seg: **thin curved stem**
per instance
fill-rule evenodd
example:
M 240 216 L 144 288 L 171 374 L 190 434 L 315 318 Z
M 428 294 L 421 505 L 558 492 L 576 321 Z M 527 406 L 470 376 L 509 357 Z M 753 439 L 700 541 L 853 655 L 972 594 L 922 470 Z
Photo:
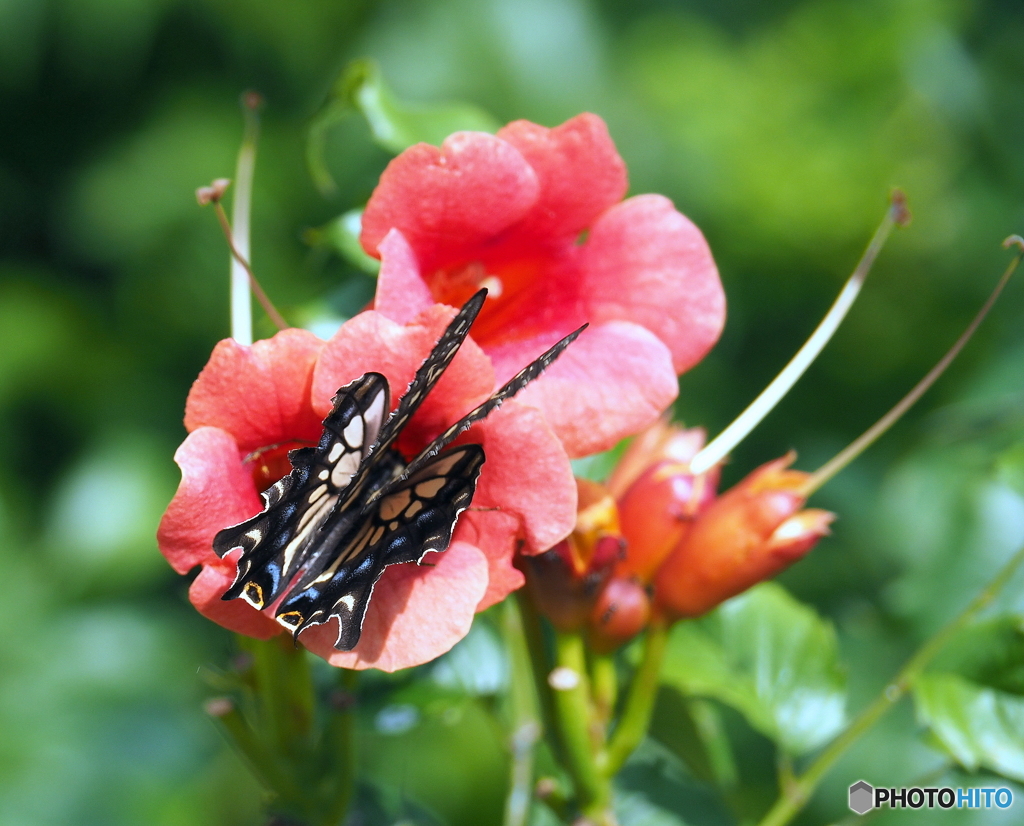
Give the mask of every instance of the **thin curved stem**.
M 887 413 L 863 434 L 809 477 L 800 491 L 807 498 L 829 481 L 890 428 L 937 380 L 965 346 L 994 304 L 1024 256 L 1024 241 L 1017 236 L 1012 236 L 1004 242 L 1004 246 L 1017 245 L 1021 248 L 1011 261 L 986 301 L 965 330 L 941 360 Z
M 853 743 L 874 726 L 883 715 L 905 695 L 916 679 L 931 661 L 960 630 L 974 619 L 998 594 L 1024 562 L 1024 547 L 1022 547 L 960 614 L 934 635 L 918 650 L 872 702 L 856 718 L 812 763 L 804 773 L 794 779 L 761 821 L 759 826 L 784 826 L 801 810 L 824 776 Z
M 252 192 L 259 124 L 256 105 L 247 105 L 248 101 L 243 97 L 243 109 L 245 116 L 245 130 L 236 165 L 235 182 L 232 205 L 233 228 L 229 225 L 227 231 L 232 253 L 230 266 L 231 284 L 231 323 L 232 337 L 241 344 L 249 345 L 253 342 L 250 288 L 250 272 L 247 265 L 242 263 L 250 258 L 250 223 Z
M 778 375 L 728 427 L 694 456 L 690 463 L 691 473 L 702 474 L 724 459 L 727 454 L 749 434 L 786 394 L 816 358 L 835 332 L 855 301 L 873 264 L 894 226 L 904 224 L 908 218 L 902 195 L 894 192 L 892 202 L 856 267 L 828 312 L 805 343 Z
M 668 637 L 668 626 L 664 621 L 654 620 L 648 628 L 640 665 L 633 678 L 621 717 L 612 736 L 604 757 L 602 769 L 609 777 L 616 774 L 645 736 L 649 726 L 657 693 L 660 670 Z

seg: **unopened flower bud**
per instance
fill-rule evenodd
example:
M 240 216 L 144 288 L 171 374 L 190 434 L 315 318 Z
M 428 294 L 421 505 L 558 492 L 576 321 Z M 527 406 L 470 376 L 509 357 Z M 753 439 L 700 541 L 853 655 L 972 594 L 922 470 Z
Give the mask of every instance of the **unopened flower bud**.
M 219 202 L 230 185 L 231 181 L 225 178 L 221 178 L 213 181 L 209 186 L 201 187 L 196 190 L 196 198 L 200 206 L 205 206 L 211 203 Z
M 834 515 L 822 510 L 801 510 L 805 502 L 803 488 L 809 474 L 787 469 L 796 456 L 792 453 L 759 468 L 708 506 L 669 555 L 657 573 L 655 594 L 657 607 L 672 617 L 699 616 L 726 599 L 775 574 L 808 552 L 820 537 L 827 534 Z
M 647 626 L 651 613 L 650 599 L 644 586 L 635 579 L 615 577 L 608 581 L 596 600 L 590 616 L 589 637 L 592 646 L 599 654 L 613 651 L 630 640 Z
M 670 461 L 682 464 L 688 463 L 704 445 L 706 434 L 702 428 L 685 429 L 669 423 L 667 417 L 663 417 L 635 437 L 617 463 L 607 482 L 607 488 L 616 499 L 620 499 L 625 492 L 646 470 L 662 461 Z
M 560 630 L 568 632 L 580 630 L 586 623 L 600 589 L 611 574 L 613 566 L 623 557 L 624 545 L 620 531 L 616 504 L 603 485 L 577 478 L 578 505 L 577 524 L 570 536 L 543 554 L 522 557 L 518 563 L 526 575 L 531 594 L 538 608 Z
M 620 527 L 628 543 L 625 557 L 616 567 L 616 575 L 623 577 L 633 576 L 645 583 L 650 582 L 655 573 L 672 549 L 680 542 L 694 520 L 714 499 L 718 472 L 716 468 L 706 474 L 695 476 L 691 473 L 687 464 L 672 460 L 663 460 L 646 470 L 627 488 L 618 501 Z

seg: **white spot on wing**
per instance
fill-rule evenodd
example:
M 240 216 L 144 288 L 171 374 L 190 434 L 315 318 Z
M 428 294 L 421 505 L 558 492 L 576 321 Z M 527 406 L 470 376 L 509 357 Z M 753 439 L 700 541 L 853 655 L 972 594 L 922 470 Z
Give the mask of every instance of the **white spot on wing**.
M 363 419 L 359 416 L 355 416 L 344 429 L 343 436 L 348 447 L 355 449 L 360 447 L 362 444 L 364 430 Z
M 361 454 L 356 452 L 351 452 L 344 455 L 331 470 L 331 483 L 337 488 L 342 488 L 347 485 L 357 470 L 361 462 Z

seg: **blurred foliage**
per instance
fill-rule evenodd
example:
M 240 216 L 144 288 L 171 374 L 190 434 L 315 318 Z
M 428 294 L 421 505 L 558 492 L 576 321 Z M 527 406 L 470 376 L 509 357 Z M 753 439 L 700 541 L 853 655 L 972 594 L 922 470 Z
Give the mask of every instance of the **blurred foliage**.
M 662 191 L 703 228 L 719 263 L 731 310 L 727 330 L 712 356 L 682 379 L 678 416 L 716 432 L 769 380 L 813 327 L 880 218 L 890 186 L 906 189 L 916 221 L 890 242 L 846 326 L 797 388 L 734 456 L 727 481 L 794 446 L 810 470 L 873 421 L 941 355 L 980 304 L 1006 259 L 997 242 L 1024 227 L 1024 10 L 1007 0 L 790 0 L 774 3 L 697 0 L 404 0 L 283 3 L 266 0 L 10 0 L 0 3 L 0 505 L 0 551 L 10 628 L 0 642 L 0 824 L 247 824 L 257 822 L 261 793 L 203 714 L 197 668 L 226 661 L 232 646 L 225 632 L 196 616 L 185 599 L 186 584 L 159 560 L 152 533 L 178 478 L 170 457 L 182 437 L 183 398 L 215 341 L 227 334 L 227 254 L 212 215 L 195 207 L 194 188 L 231 172 L 241 132 L 238 93 L 256 87 L 267 99 L 255 184 L 253 260 L 263 284 L 285 314 L 324 333 L 367 303 L 373 280 L 306 232 L 362 206 L 389 157 L 364 119 L 345 117 L 324 134 L 322 162 L 338 189 L 323 198 L 306 170 L 306 133 L 343 67 L 356 57 L 373 58 L 403 106 L 457 100 L 502 122 L 522 117 L 553 125 L 586 108 L 604 116 L 630 169 L 633 192 Z M 848 710 L 862 707 L 916 645 L 962 607 L 1024 538 L 1024 288 L 1018 280 L 953 369 L 895 431 L 818 496 L 814 504 L 840 512 L 834 535 L 782 580 L 833 625 L 848 673 Z M 502 658 L 474 635 L 438 664 L 405 675 L 368 677 L 360 706 L 363 823 L 496 823 L 508 771 L 502 736 L 491 723 Z M 984 636 L 1004 660 L 948 656 L 918 692 L 917 719 L 904 705 L 856 747 L 828 778 L 801 823 L 843 816 L 848 782 L 866 774 L 892 785 L 943 772 L 951 785 L 994 785 L 970 771 L 1019 769 L 1020 754 L 986 752 L 1020 713 L 1020 624 L 1024 587 L 1017 578 Z M 730 823 L 709 787 L 742 789 L 732 812 L 761 812 L 774 796 L 773 753 L 762 717 L 743 708 L 754 728 L 715 690 L 696 701 L 668 688 L 657 719 L 674 720 L 680 737 L 647 742 L 622 774 L 620 816 L 628 824 Z M 988 745 L 962 738 L 957 721 L 983 712 L 993 719 Z M 992 812 L 959 812 L 945 818 L 950 824 L 996 822 Z M 825 621 L 814 617 L 827 649 L 837 645 Z M 896 811 L 877 820 L 898 825 L 915 817 Z

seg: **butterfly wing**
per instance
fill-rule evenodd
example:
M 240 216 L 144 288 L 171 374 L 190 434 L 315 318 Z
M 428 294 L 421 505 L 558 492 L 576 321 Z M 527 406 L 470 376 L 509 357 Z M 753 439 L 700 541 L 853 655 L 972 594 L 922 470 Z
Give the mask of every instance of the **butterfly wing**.
M 460 434 L 485 417 L 504 402 L 516 394 L 537 377 L 560 356 L 563 351 L 589 326 L 585 324 L 562 339 L 518 373 L 483 403 L 448 428 L 434 440 L 409 464 L 406 473 L 413 474 Z
M 455 355 L 465 339 L 486 298 L 487 291 L 482 288 L 459 311 L 418 370 L 401 399 L 397 408 L 384 424 L 380 436 L 381 447 L 390 445 L 409 421 L 422 401 L 436 383 Z
M 235 581 L 224 595 L 224 600 L 241 596 L 259 610 L 272 603 L 300 569 L 326 551 L 320 536 L 320 530 L 374 446 L 389 408 L 389 391 L 386 379 L 380 373 L 368 373 L 337 391 L 332 411 L 324 421 L 324 431 L 317 446 L 293 451 L 288 455 L 293 467 L 291 472 L 262 494 L 265 509 L 252 518 L 219 532 L 214 539 L 213 548 L 221 557 L 237 547 L 242 549 Z
M 415 472 L 387 487 L 381 495 L 365 507 L 329 565 L 313 579 L 304 575 L 277 609 L 277 620 L 296 635 L 309 626 L 326 623 L 333 617 L 338 617 L 340 629 L 335 648 L 349 651 L 358 643 L 367 606 L 377 581 L 389 565 L 421 561 L 427 552 L 447 550 L 459 514 L 471 503 L 484 457 L 483 448 L 470 444 L 451 449 L 433 459 Z

